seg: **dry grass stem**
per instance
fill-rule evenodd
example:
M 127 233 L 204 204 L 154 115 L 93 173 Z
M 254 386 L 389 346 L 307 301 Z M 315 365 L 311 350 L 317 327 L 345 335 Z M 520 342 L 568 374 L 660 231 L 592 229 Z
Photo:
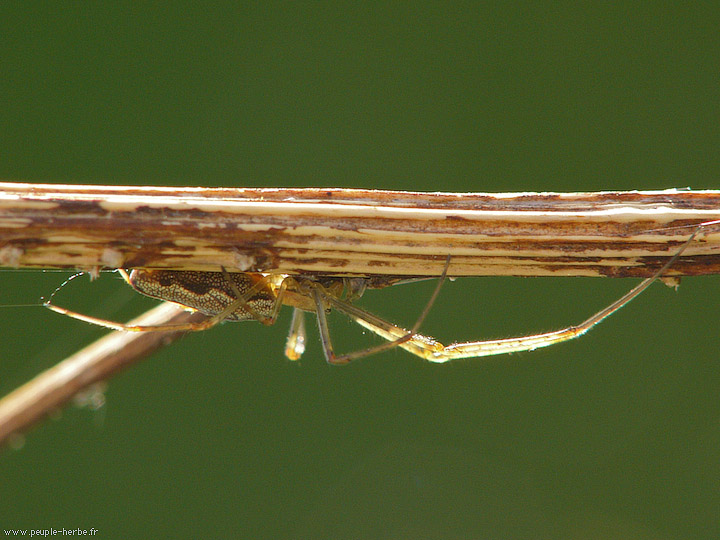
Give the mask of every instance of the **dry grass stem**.
M 423 193 L 342 189 L 230 189 L 78 186 L 0 183 L 0 266 L 91 269 L 135 267 L 217 271 L 222 265 L 230 270 L 302 274 L 439 276 L 447 255 L 452 257 L 450 276 L 517 275 L 648 277 L 671 256 L 699 223 L 720 219 L 720 191 L 673 190 L 638 192 L 562 193 Z M 670 270 L 669 275 L 711 274 L 720 271 L 720 229 L 708 229 Z
M 69 401 L 83 390 L 96 383 L 107 379 L 116 372 L 126 368 L 160 348 L 168 345 L 182 336 L 184 332 L 150 332 L 142 333 L 112 332 L 42 373 L 0 400 L 0 446 L 15 435 L 21 434 L 30 426 Z M 179 324 L 205 319 L 204 315 L 188 312 L 170 303 L 163 303 L 134 320 L 133 324 L 151 325 L 164 324 Z

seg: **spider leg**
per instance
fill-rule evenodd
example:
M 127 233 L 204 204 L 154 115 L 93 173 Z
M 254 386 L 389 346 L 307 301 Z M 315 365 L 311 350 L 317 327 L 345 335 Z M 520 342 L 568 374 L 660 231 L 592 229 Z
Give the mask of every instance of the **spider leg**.
M 289 360 L 297 360 L 301 357 L 305 350 L 306 336 L 304 312 L 298 308 L 294 308 L 290 329 L 286 342 L 285 355 Z
M 428 302 L 411 330 L 406 330 L 392 324 L 379 317 L 353 305 L 349 302 L 336 297 L 326 292 L 322 286 L 316 283 L 311 283 L 312 289 L 311 293 L 316 305 L 316 313 L 321 341 L 327 362 L 331 364 L 345 364 L 355 359 L 378 353 L 399 346 L 414 353 L 415 346 L 410 344 L 416 341 L 427 342 L 433 341 L 418 334 L 417 331 L 427 316 L 438 295 L 447 273 L 450 262 L 450 256 L 448 256 L 441 276 Z M 385 338 L 389 342 L 348 353 L 335 355 L 331 339 L 325 311 L 326 303 L 370 330 Z
M 248 312 L 255 319 L 265 325 L 273 325 L 277 318 L 280 309 L 282 305 L 282 298 L 287 287 L 286 280 L 284 279 L 275 295 L 275 302 L 270 316 L 265 316 L 260 314 L 251 306 L 247 300 L 251 298 L 268 284 L 270 277 L 266 276 L 262 279 L 258 281 L 243 294 L 231 278 L 229 273 L 224 266 L 221 266 L 222 273 L 228 285 L 235 295 L 235 299 L 244 299 L 242 304 L 239 307 Z
M 666 272 L 682 254 L 703 228 L 718 222 L 710 222 L 699 225 L 673 256 L 652 276 L 646 279 L 610 305 L 594 314 L 583 322 L 556 331 L 512 338 L 460 343 L 444 346 L 433 339 L 419 334 L 411 333 L 361 309 L 335 299 L 329 299 L 330 303 L 362 326 L 387 340 L 391 340 L 399 346 L 429 361 L 440 363 L 462 358 L 480 357 L 517 352 L 529 351 L 567 341 L 581 336 L 635 298 Z M 403 335 L 411 338 L 398 343 Z
M 85 322 L 95 325 L 118 331 L 137 332 L 162 331 L 202 331 L 210 328 L 221 322 L 236 310 L 244 305 L 245 299 L 236 299 L 220 312 L 206 320 L 194 323 L 176 324 L 147 326 L 143 325 L 131 325 L 112 321 L 83 314 L 52 304 L 50 299 L 42 304 L 43 306 L 57 313 Z

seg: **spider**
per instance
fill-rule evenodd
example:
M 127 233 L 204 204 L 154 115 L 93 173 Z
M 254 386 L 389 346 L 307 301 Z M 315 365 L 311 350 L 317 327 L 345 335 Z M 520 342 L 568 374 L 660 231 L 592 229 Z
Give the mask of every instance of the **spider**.
M 256 320 L 269 326 L 274 323 L 282 306 L 287 305 L 294 308 L 290 331 L 286 342 L 285 355 L 292 360 L 298 360 L 305 350 L 305 330 L 303 312 L 315 312 L 325 357 L 329 364 L 345 364 L 355 359 L 396 347 L 400 347 L 428 361 L 442 363 L 457 359 L 479 357 L 532 350 L 570 340 L 581 336 L 636 297 L 669 269 L 704 227 L 719 222 L 708 222 L 699 225 L 673 256 L 658 270 L 617 300 L 580 323 L 556 331 L 502 339 L 457 343 L 446 346 L 432 338 L 417 332 L 438 295 L 452 261 L 449 255 L 437 285 L 422 313 L 409 331 L 352 304 L 368 288 L 376 289 L 415 280 L 393 276 L 361 277 L 311 276 L 296 276 L 274 273 L 229 272 L 224 268 L 219 272 L 159 270 L 147 269 L 119 270 L 126 282 L 138 292 L 154 298 L 172 302 L 208 315 L 205 321 L 175 325 L 143 326 L 129 325 L 87 316 L 53 304 L 52 300 L 59 287 L 43 305 L 58 313 L 93 324 L 120 331 L 198 331 L 205 330 L 223 321 L 239 321 Z M 339 355 L 335 353 L 328 326 L 326 314 L 334 308 L 368 330 L 385 339 L 384 343 L 356 351 Z

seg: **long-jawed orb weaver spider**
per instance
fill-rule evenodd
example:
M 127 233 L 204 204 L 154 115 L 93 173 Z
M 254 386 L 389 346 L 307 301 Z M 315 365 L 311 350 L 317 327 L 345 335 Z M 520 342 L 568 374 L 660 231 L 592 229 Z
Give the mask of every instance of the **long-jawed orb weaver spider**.
M 127 283 L 140 293 L 155 298 L 176 303 L 209 316 L 205 321 L 180 325 L 142 326 L 127 325 L 84 315 L 53 304 L 52 299 L 58 288 L 43 305 L 55 312 L 97 325 L 120 331 L 198 331 L 207 329 L 225 320 L 232 321 L 256 320 L 267 325 L 274 323 L 282 305 L 293 306 L 294 312 L 285 350 L 286 357 L 297 360 L 305 350 L 304 311 L 315 312 L 325 357 L 330 364 L 340 364 L 395 347 L 400 347 L 428 361 L 442 363 L 452 360 L 534 350 L 579 337 L 636 297 L 670 268 L 705 226 L 719 223 L 714 221 L 699 225 L 673 256 L 653 275 L 644 280 L 620 298 L 582 322 L 556 331 L 502 339 L 457 343 L 445 346 L 434 339 L 417 333 L 438 294 L 451 262 L 451 256 L 447 257 L 445 267 L 431 298 L 413 327 L 408 331 L 350 303 L 368 288 L 380 288 L 409 281 L 401 277 L 347 278 L 328 276 L 296 276 L 268 273 L 231 273 L 223 268 L 221 272 L 178 271 L 135 269 L 128 272 L 119 270 Z M 386 343 L 345 354 L 335 355 L 325 314 L 334 308 L 365 328 L 385 339 Z

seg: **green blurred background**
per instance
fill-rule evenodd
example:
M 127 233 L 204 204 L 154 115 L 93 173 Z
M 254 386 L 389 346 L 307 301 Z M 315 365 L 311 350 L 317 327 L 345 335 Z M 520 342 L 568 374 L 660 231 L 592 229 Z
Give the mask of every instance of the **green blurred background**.
M 720 537 L 720 414 L 716 324 L 719 278 L 685 279 L 678 293 L 658 285 L 578 342 L 529 353 L 435 366 L 395 350 L 340 368 L 326 366 L 312 325 L 310 346 L 302 361 L 292 364 L 281 355 L 290 314 L 269 329 L 252 323 L 230 324 L 188 337 L 112 380 L 102 410 L 68 408 L 29 433 L 22 449 L 0 451 L 0 528 L 99 528 L 101 538 L 132 538 L 687 539 Z M 207 186 L 322 186 L 455 191 L 559 191 L 720 187 L 720 14 L 707 3 L 581 3 L 300 3 L 204 4 L 4 2 L 0 8 L 0 179 L 10 181 Z M 501 337 L 556 328 L 582 319 L 627 291 L 635 280 L 477 278 L 447 283 L 423 330 L 445 341 Z M 3 395 L 104 332 L 35 307 L 1 308 L 0 391 Z M 112 319 L 123 320 L 153 305 L 108 273 L 100 281 L 76 280 L 61 293 L 63 305 Z M 432 292 L 432 282 L 367 293 L 360 304 L 400 324 L 411 324 Z M 35 303 L 62 282 L 67 273 L 1 271 L 0 305 Z M 339 350 L 361 349 L 370 340 L 340 316 L 330 319 Z

